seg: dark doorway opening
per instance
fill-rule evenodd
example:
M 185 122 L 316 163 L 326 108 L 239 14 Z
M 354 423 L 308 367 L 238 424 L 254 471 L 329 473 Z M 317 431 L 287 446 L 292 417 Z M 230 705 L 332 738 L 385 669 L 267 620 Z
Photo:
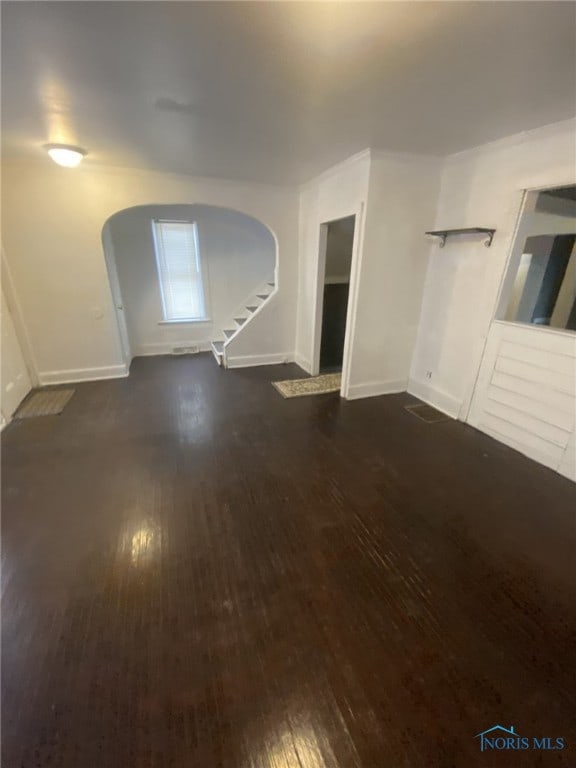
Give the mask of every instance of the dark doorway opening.
M 350 280 L 355 220 L 355 215 L 331 222 L 327 225 L 325 271 L 324 276 L 322 322 L 320 353 L 320 373 L 337 372 L 342 370 Z

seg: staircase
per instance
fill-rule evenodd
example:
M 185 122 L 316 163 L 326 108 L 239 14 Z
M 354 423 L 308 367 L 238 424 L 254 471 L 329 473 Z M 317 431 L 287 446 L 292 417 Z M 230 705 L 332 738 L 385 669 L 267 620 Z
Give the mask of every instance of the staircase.
M 258 313 L 276 291 L 276 283 L 273 276 L 259 286 L 256 290 L 230 318 L 220 333 L 221 338 L 213 340 L 211 343 L 212 352 L 217 362 L 220 366 L 227 367 L 226 351 L 229 344 Z

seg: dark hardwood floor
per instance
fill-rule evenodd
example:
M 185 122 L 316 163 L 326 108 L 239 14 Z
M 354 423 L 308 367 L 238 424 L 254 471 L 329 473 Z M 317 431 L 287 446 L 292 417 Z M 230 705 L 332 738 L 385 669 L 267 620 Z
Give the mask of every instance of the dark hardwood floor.
M 14 422 L 3 432 L 3 768 L 477 768 L 576 765 L 576 486 L 459 422 L 427 424 L 403 410 L 411 396 L 395 395 L 347 403 L 335 395 L 283 400 L 268 381 L 303 375 L 296 365 L 224 371 L 206 354 L 194 357 L 136 359 L 129 379 L 82 384 L 62 415 Z M 481 752 L 477 734 L 496 724 L 514 727 L 522 737 L 564 737 L 565 751 Z

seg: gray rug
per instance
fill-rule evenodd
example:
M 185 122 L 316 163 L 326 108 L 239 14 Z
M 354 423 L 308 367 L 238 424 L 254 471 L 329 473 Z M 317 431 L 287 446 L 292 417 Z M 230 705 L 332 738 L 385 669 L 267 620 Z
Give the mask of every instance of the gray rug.
M 311 395 L 316 395 L 340 391 L 341 385 L 341 373 L 327 374 L 309 378 L 272 382 L 273 385 L 284 398 L 290 398 Z
M 21 419 L 49 415 L 56 415 L 61 413 L 75 392 L 75 389 L 41 390 L 33 393 L 24 401 L 14 415 L 14 418 Z

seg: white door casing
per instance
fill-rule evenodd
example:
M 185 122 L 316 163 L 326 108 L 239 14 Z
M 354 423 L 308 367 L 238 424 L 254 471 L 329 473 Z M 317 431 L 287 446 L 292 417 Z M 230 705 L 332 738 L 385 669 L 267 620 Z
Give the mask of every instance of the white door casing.
M 31 381 L 16 333 L 13 320 L 5 298 L 4 291 L 2 291 L 1 306 L 1 384 L 2 388 L 1 401 L 2 422 L 7 423 L 31 388 Z

